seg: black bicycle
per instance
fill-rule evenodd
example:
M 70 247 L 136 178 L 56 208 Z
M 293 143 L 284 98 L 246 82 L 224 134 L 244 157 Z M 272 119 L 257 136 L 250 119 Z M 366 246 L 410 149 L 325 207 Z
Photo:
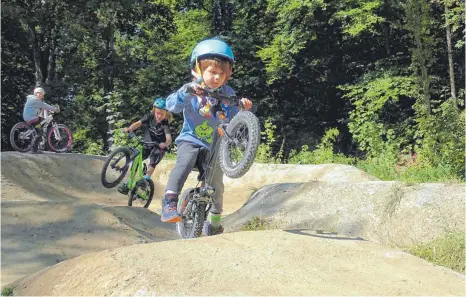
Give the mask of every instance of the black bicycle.
M 54 152 L 60 153 L 69 151 L 73 141 L 73 137 L 70 128 L 65 125 L 56 123 L 53 118 L 53 111 L 49 111 L 49 115 L 45 119 L 40 122 L 42 130 L 43 128 L 42 138 L 39 144 L 39 149 L 43 150 L 47 149 Z M 34 127 L 25 122 L 20 122 L 14 125 L 10 133 L 10 142 L 14 150 L 21 152 L 26 152 L 30 150 L 32 142 L 37 133 Z
M 244 110 L 242 105 L 238 98 L 234 96 L 229 96 L 216 92 L 207 90 L 203 90 L 203 95 L 215 98 L 219 100 L 219 104 L 215 105 L 212 110 L 212 114 L 220 120 L 214 138 L 211 152 L 202 148 L 198 155 L 195 169 L 199 170 L 198 180 L 201 184 L 195 188 L 190 188 L 184 191 L 181 196 L 178 203 L 177 208 L 182 217 L 182 221 L 177 223 L 177 232 L 181 238 L 191 238 L 200 237 L 207 214 L 213 203 L 213 197 L 216 191 L 212 186 L 212 181 L 217 163 L 220 162 L 221 169 L 225 175 L 231 178 L 238 178 L 244 175 L 249 169 L 254 161 L 260 140 L 260 126 L 259 121 L 256 116 L 252 112 Z M 223 102 L 231 106 L 239 106 L 241 109 L 230 122 L 226 116 L 226 111 L 221 107 Z M 196 94 L 195 90 L 191 88 L 187 91 L 192 94 Z

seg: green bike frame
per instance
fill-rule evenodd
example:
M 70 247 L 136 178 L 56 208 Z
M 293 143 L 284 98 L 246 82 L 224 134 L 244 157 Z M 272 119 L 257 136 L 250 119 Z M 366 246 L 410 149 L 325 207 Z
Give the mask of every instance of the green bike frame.
M 142 179 L 144 178 L 143 166 L 142 151 L 143 147 L 140 143 L 137 148 L 138 152 L 138 153 L 132 161 L 132 164 L 130 170 L 130 174 L 128 182 L 128 188 L 131 192 L 135 187 L 137 182 Z M 138 193 L 137 194 L 140 198 L 144 200 L 148 200 L 148 198 L 145 193 L 142 195 Z

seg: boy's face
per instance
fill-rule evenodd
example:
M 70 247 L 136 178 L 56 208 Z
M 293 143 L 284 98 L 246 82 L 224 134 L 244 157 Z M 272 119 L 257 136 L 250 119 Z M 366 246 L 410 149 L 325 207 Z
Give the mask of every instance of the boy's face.
M 166 111 L 158 108 L 154 108 L 154 115 L 156 119 L 157 122 L 163 121 L 166 117 Z
M 212 89 L 216 89 L 220 87 L 225 83 L 226 77 L 227 74 L 219 67 L 214 65 L 210 65 L 203 71 L 202 76 L 203 80 L 207 86 L 208 87 Z

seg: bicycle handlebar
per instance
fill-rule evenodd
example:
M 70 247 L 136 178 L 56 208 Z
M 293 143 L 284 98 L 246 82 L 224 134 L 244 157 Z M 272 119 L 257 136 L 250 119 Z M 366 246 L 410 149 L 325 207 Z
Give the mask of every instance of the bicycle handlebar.
M 206 96 L 210 97 L 215 98 L 222 101 L 228 101 L 229 105 L 239 105 L 243 110 L 244 106 L 240 100 L 237 96 L 230 96 L 220 93 L 220 92 L 207 89 L 201 89 L 201 92 L 199 93 L 191 86 L 187 86 L 186 91 L 191 94 L 194 95 Z
M 128 137 L 131 138 L 135 138 L 139 143 L 144 144 L 153 144 L 159 148 L 160 143 L 158 142 L 153 142 L 143 141 L 145 140 L 135 134 L 135 133 L 131 131 L 129 132 L 128 133 Z M 165 147 L 164 150 L 168 151 L 168 147 Z

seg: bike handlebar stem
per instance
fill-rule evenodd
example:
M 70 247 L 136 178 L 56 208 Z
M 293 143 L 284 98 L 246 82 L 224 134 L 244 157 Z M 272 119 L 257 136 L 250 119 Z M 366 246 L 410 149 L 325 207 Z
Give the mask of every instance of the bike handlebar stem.
M 219 100 L 223 103 L 224 101 L 228 101 L 229 106 L 230 105 L 239 105 L 242 110 L 244 107 L 242 103 L 238 97 L 236 96 L 229 96 L 221 93 L 217 91 L 213 91 L 208 89 L 202 89 L 202 93 L 197 93 L 195 89 L 193 87 L 189 86 L 187 88 L 187 92 L 193 95 L 207 96 L 210 97 L 215 98 Z

